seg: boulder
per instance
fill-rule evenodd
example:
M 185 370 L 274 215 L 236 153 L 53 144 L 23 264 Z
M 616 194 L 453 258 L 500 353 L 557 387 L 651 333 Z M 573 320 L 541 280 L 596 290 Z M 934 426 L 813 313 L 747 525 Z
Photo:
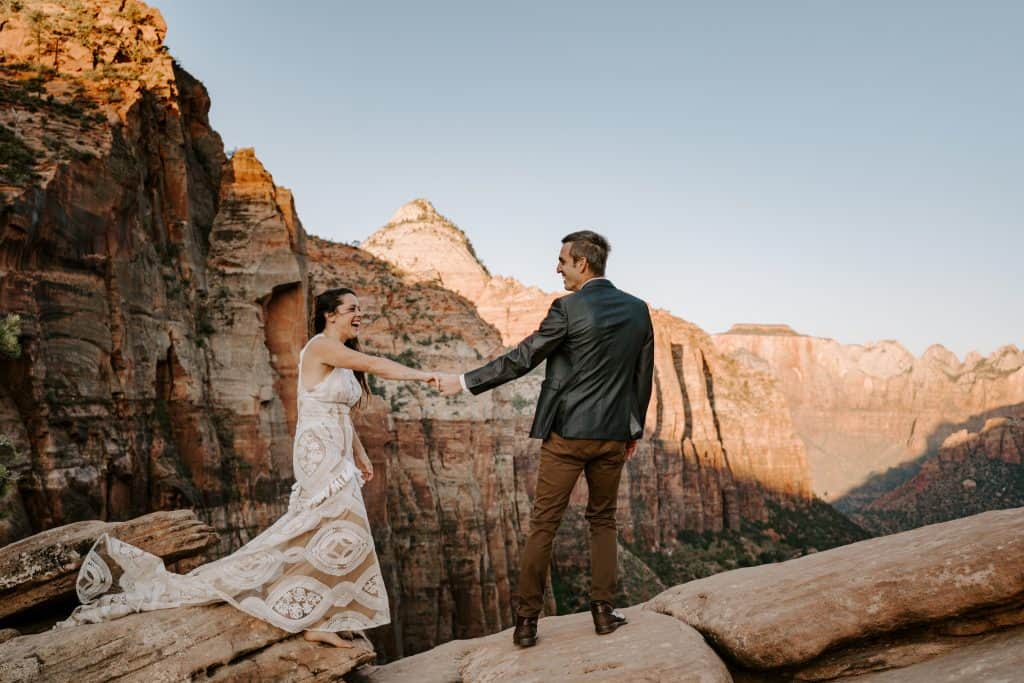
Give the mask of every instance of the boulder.
M 939 635 L 971 635 L 1024 622 L 1024 507 L 986 513 L 852 544 L 779 563 L 730 571 L 671 588 L 648 602 L 644 608 L 676 617 L 697 629 L 722 655 L 735 664 L 757 670 L 812 668 L 834 658 L 838 651 L 905 634 L 921 639 L 924 626 Z M 831 671 L 830 676 L 864 669 L 863 663 Z

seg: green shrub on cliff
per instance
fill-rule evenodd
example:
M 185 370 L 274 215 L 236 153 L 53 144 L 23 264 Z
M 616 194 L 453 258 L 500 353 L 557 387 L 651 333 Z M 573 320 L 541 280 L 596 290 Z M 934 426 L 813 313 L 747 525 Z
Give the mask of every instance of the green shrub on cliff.
M 12 358 L 17 358 L 21 355 L 21 350 L 18 338 L 21 332 L 20 320 L 20 316 L 14 314 L 10 314 L 0 321 L 0 355 Z
M 0 123 L 0 182 L 4 182 L 14 185 L 21 185 L 36 178 L 34 167 L 37 153 L 30 147 L 12 130 Z

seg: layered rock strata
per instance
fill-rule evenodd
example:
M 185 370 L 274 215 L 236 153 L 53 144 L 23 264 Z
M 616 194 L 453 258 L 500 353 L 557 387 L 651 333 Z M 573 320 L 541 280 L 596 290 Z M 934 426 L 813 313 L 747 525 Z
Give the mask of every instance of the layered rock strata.
M 209 99 L 203 86 L 174 63 L 161 42 L 166 29 L 158 12 L 137 2 L 92 2 L 15 4 L 0 33 L 3 62 L 1 125 L 28 156 L 2 170 L 0 225 L 0 310 L 22 314 L 21 358 L 0 360 L 0 423 L 12 447 L 6 467 L 17 475 L 17 484 L 4 500 L 10 513 L 0 524 L 0 543 L 80 518 L 125 519 L 155 508 L 193 507 L 222 532 L 220 553 L 239 545 L 281 513 L 291 476 L 289 422 L 297 340 L 303 339 L 306 297 L 302 231 L 287 191 L 279 189 L 248 149 L 227 160 L 219 137 L 208 124 Z M 70 38 L 62 31 L 65 26 L 78 27 Z

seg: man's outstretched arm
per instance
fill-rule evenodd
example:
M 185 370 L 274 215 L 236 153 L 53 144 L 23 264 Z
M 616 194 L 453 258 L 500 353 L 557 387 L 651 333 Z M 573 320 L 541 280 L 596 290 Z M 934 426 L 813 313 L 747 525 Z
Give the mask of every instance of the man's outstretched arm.
M 568 329 L 567 317 L 561 299 L 556 299 L 552 304 L 545 318 L 536 331 L 505 354 L 481 367 L 466 373 L 461 378 L 457 375 L 450 375 L 441 379 L 442 392 L 449 395 L 460 392 L 464 388 L 475 394 L 489 390 L 525 374 L 538 365 L 565 340 Z

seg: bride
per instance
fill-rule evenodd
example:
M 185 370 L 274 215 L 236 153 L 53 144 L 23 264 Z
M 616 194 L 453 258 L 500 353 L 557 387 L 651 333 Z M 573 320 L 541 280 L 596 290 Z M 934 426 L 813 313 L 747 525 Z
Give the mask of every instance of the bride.
M 104 534 L 86 556 L 75 586 L 81 604 L 61 626 L 98 622 L 141 611 L 223 601 L 291 633 L 303 631 L 306 639 L 343 647 L 351 647 L 337 632 L 367 630 L 390 622 L 389 605 L 360 488 L 373 477 L 373 468 L 353 426 L 349 412 L 368 391 L 366 372 L 388 379 L 435 382 L 436 375 L 359 352 L 358 335 L 362 320 L 359 301 L 352 289 L 342 288 L 327 290 L 316 298 L 313 336 L 299 354 L 298 413 L 293 453 L 294 483 L 287 512 L 268 529 L 230 555 L 181 575 L 167 571 L 158 557 Z

